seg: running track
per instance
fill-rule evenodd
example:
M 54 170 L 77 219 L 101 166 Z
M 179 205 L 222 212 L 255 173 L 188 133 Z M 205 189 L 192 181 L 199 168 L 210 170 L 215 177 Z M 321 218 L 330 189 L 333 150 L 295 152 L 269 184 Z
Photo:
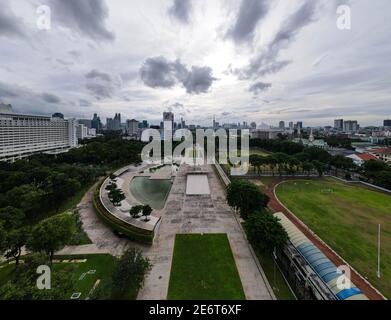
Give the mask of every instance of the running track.
M 294 215 L 293 215 L 277 201 L 274 192 L 275 187 L 281 182 L 290 179 L 286 178 L 281 179 L 277 178 L 272 184 L 273 185 L 268 186 L 265 191 L 270 198 L 269 207 L 274 212 L 282 212 L 318 247 L 336 266 L 345 265 L 345 262 L 338 257 L 335 253 L 326 246 L 316 237 L 303 226 Z M 385 299 L 365 281 L 358 273 L 351 269 L 351 281 L 371 300 L 383 300 Z M 296 178 L 291 179 L 298 180 L 297 176 Z

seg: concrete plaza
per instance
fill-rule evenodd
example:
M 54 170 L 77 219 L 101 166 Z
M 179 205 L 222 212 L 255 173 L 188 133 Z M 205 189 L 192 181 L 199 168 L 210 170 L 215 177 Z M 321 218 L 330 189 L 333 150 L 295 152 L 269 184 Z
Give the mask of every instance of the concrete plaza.
M 148 255 L 152 261 L 153 267 L 146 279 L 144 287 L 139 293 L 138 299 L 166 299 L 167 296 L 175 236 L 178 233 L 227 233 L 246 297 L 250 300 L 268 300 L 272 299 L 271 289 L 260 266 L 252 254 L 244 233 L 236 216 L 226 203 L 224 189 L 211 165 L 200 166 L 199 170 L 207 173 L 210 189 L 210 195 L 186 195 L 187 173 L 194 171 L 193 167 L 182 165 L 175 179 L 169 196 L 162 214 L 162 221 L 153 245 Z

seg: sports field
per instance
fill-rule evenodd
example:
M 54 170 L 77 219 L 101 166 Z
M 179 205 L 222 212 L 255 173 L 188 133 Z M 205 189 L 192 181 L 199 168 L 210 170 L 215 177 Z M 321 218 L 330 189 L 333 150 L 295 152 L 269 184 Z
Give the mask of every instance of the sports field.
M 177 234 L 176 237 L 167 300 L 244 300 L 245 296 L 227 236 L 226 234 Z
M 349 263 L 355 268 L 386 296 L 391 299 L 391 196 L 359 186 L 345 184 L 328 177 L 327 179 L 306 181 L 290 181 L 279 185 L 276 191 L 277 197 L 299 218 Z M 381 280 L 376 277 L 377 265 L 377 246 L 378 224 L 381 224 Z

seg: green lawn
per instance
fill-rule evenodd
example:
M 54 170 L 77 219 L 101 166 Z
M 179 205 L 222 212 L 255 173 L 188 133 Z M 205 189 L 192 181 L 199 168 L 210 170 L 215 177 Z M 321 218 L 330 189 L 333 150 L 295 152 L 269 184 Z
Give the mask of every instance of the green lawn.
M 266 151 L 262 149 L 261 149 L 254 148 L 250 149 L 250 155 L 259 155 L 265 157 L 266 157 L 272 154 L 271 152 Z
M 76 283 L 74 292 L 78 292 L 82 293 L 80 300 L 86 299 L 89 293 L 98 279 L 102 280 L 98 286 L 102 286 L 110 279 L 114 266 L 114 259 L 111 255 L 105 254 L 95 254 L 91 255 L 69 256 L 55 256 L 54 260 L 88 259 L 87 261 L 82 263 L 53 263 L 53 277 L 55 277 L 57 271 L 67 269 L 71 270 Z M 7 265 L 3 264 L 4 267 L 0 268 L 0 287 L 4 284 L 13 276 L 15 269 L 15 264 Z M 73 292 L 64 292 L 64 299 L 70 299 Z M 87 274 L 81 279 L 82 274 L 95 269 L 95 274 Z M 134 299 L 137 293 L 129 293 L 128 299 Z
M 321 180 L 303 181 L 292 181 L 281 184 L 277 189 L 277 197 L 297 216 L 329 245 L 364 276 L 387 297 L 391 299 L 391 196 L 355 185 L 348 185 L 330 178 Z M 377 262 L 377 245 L 378 223 L 382 228 L 381 236 L 382 240 L 381 257 L 381 279 L 376 278 Z
M 272 288 L 275 295 L 278 300 L 297 300 L 287 284 L 283 276 L 276 265 L 275 269 L 273 257 L 271 255 L 260 251 L 261 250 L 255 250 L 256 254 L 264 272 Z
M 87 259 L 86 263 L 54 263 L 54 272 L 64 269 L 68 268 L 72 270 L 74 277 L 76 281 L 75 292 L 81 292 L 82 294 L 80 300 L 86 299 L 90 291 L 93 287 L 96 281 L 99 279 L 101 280 L 99 286 L 103 286 L 108 279 L 110 279 L 111 275 L 113 271 L 114 263 L 114 259 L 111 255 L 105 254 L 96 254 L 92 255 L 72 256 L 56 256 L 55 259 Z M 95 274 L 86 274 L 82 280 L 79 280 L 81 276 L 85 273 L 89 272 L 91 270 L 96 270 Z M 65 297 L 69 299 L 73 292 L 69 292 L 65 294 Z
M 176 237 L 167 300 L 244 300 L 245 296 L 227 236 L 226 234 L 177 234 Z

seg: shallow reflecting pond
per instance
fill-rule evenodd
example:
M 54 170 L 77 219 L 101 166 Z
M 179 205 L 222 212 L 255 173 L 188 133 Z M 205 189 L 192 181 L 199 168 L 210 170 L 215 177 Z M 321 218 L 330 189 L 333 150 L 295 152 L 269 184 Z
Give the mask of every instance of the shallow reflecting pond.
M 157 180 L 149 179 L 149 177 L 134 177 L 130 183 L 130 191 L 137 201 L 143 204 L 148 204 L 154 209 L 158 210 L 163 209 L 167 197 L 170 191 L 172 184 L 171 180 Z

